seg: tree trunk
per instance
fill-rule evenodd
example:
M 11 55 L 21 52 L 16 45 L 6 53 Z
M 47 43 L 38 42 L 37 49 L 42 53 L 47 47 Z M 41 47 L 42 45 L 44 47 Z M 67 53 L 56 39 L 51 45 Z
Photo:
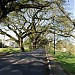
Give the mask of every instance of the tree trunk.
M 33 43 L 33 49 L 36 49 L 36 45 L 37 44 Z
M 24 51 L 24 47 L 22 45 L 20 48 L 23 53 Z
M 36 49 L 36 40 L 34 40 L 33 45 L 33 49 Z
M 19 44 L 20 48 L 22 52 L 24 52 L 23 41 L 22 37 L 21 39 L 20 37 Z
M 33 40 L 29 39 L 29 49 L 32 50 L 33 49 L 32 46 L 32 41 Z

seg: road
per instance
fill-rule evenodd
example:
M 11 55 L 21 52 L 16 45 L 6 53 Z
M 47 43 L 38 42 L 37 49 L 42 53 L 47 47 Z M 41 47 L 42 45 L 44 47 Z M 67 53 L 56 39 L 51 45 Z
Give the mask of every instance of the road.
M 0 56 L 0 75 L 48 75 L 48 68 L 46 59 L 46 55 L 45 50 L 41 49 L 37 49 L 39 50 L 29 52 L 25 52 L 17 53 L 9 54 Z

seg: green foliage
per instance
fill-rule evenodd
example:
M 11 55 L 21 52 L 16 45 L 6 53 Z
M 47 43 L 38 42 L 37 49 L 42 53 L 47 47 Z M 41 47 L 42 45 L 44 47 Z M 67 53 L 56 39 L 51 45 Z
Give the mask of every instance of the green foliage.
M 61 40 L 57 41 L 56 45 L 56 49 L 59 51 L 64 52 L 68 52 L 67 53 L 75 55 L 75 49 L 73 44 L 65 40 Z M 65 51 L 64 50 L 65 48 Z
M 71 54 L 75 55 L 75 51 L 74 44 L 73 46 L 70 42 L 67 47 L 68 53 Z
M 48 39 L 43 37 L 42 38 L 40 41 L 42 41 L 40 43 L 41 45 L 45 45 L 48 44 Z
M 62 50 L 62 48 L 66 48 L 66 44 L 67 45 L 65 41 L 63 40 L 59 40 L 58 42 L 57 40 L 56 47 L 58 50 Z

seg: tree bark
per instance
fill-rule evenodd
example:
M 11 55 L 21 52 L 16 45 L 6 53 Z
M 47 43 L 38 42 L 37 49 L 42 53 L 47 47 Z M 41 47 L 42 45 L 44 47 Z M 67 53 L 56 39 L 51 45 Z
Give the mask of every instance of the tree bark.
M 20 48 L 22 52 L 24 52 L 23 41 L 22 37 L 21 39 L 20 37 L 19 44 Z
M 34 39 L 33 45 L 33 49 L 36 49 L 36 40 Z

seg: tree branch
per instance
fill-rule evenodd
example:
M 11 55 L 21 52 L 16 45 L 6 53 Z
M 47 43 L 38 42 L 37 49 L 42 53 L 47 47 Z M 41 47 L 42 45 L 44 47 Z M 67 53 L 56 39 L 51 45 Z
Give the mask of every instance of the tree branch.
M 5 35 L 6 35 L 12 39 L 13 40 L 17 42 L 18 44 L 18 40 L 12 36 L 5 32 L 0 29 L 0 34 Z

